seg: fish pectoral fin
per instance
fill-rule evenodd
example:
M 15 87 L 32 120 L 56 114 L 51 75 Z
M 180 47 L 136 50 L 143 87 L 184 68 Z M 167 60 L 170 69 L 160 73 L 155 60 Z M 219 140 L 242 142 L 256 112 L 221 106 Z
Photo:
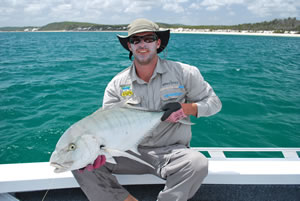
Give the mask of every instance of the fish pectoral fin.
M 106 162 L 114 164 L 118 164 L 117 163 L 114 158 L 110 155 L 108 157 L 106 154 Z
M 138 150 L 136 146 L 135 148 L 130 149 L 130 151 L 140 156 L 141 156 L 141 155 Z
M 190 122 L 184 119 L 182 119 L 178 121 L 180 123 L 186 125 L 194 125 L 195 123 Z
M 122 157 L 126 157 L 130 159 L 134 160 L 138 162 L 148 166 L 152 168 L 155 168 L 152 165 L 141 159 L 137 157 L 126 152 L 113 149 L 106 149 L 107 153 L 108 151 L 111 156 Z

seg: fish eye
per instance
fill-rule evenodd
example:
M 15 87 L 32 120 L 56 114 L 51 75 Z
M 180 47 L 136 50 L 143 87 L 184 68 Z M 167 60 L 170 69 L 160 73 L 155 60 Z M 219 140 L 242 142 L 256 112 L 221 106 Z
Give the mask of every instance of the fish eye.
M 72 143 L 72 144 L 69 145 L 69 150 L 72 151 L 76 149 L 76 145 Z

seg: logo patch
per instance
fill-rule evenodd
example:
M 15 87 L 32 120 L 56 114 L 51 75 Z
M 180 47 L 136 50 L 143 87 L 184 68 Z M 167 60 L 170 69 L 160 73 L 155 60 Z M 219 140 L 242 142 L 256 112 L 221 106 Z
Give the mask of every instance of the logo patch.
M 162 89 L 161 90 L 161 96 L 162 100 L 167 100 L 181 97 L 185 94 L 185 90 L 183 85 L 173 85 L 171 86 L 166 87 Z
M 184 93 L 180 92 L 175 92 L 173 93 L 165 94 L 164 97 L 167 98 L 177 97 L 182 95 Z
M 128 96 L 132 96 L 133 94 L 132 89 L 131 91 L 130 86 L 125 86 L 121 87 L 122 89 L 122 91 L 121 96 L 124 97 Z

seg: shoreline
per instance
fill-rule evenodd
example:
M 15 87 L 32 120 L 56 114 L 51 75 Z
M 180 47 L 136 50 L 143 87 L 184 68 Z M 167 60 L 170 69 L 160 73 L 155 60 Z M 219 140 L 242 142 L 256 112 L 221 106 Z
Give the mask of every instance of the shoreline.
M 208 34 L 217 35 L 233 35 L 256 36 L 272 36 L 289 37 L 300 37 L 300 34 L 296 34 L 274 33 L 253 33 L 249 32 L 245 33 L 235 32 L 199 32 L 187 31 L 185 32 L 172 32 L 170 33 L 181 34 L 203 34 L 210 35 Z
M 210 35 L 208 34 L 219 35 L 239 35 L 258 36 L 272 36 L 291 37 L 300 37 L 300 34 L 292 33 L 274 33 L 271 31 L 262 31 L 258 32 L 246 31 L 240 31 L 242 32 L 231 30 L 218 30 L 214 31 L 198 30 L 178 30 L 170 29 L 170 33 L 175 34 L 203 34 Z M 92 32 L 123 32 L 127 33 L 127 31 L 119 31 L 115 30 L 109 31 L 74 31 L 58 30 L 54 30 L 52 31 L 0 31 L 0 33 L 34 33 L 32 32 L 39 33 L 48 33 L 63 32 L 83 32 L 87 33 Z
M 273 33 L 273 31 L 260 31 L 256 32 L 250 31 L 244 31 L 226 30 L 217 30 L 213 31 L 207 30 L 185 30 L 171 29 L 171 33 L 175 33 L 190 34 L 205 34 L 224 35 L 239 35 L 258 36 L 272 36 L 291 37 L 300 37 L 300 34 L 294 33 Z

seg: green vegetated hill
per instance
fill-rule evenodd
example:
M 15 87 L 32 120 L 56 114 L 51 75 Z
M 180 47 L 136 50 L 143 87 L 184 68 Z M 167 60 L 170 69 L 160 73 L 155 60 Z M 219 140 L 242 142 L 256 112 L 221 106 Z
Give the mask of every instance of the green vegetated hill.
M 251 30 L 255 31 L 262 30 L 271 30 L 279 33 L 287 31 L 296 31 L 300 34 L 300 21 L 295 18 L 289 18 L 285 19 L 276 19 L 271 21 L 267 21 L 258 23 L 233 25 L 232 26 L 226 25 L 202 25 L 194 26 L 190 25 L 176 24 L 158 23 L 161 28 L 176 28 L 197 29 L 201 29 L 218 30 L 222 29 L 243 30 Z M 115 25 L 109 25 L 89 23 L 79 22 L 54 22 L 41 27 L 35 27 L 31 26 L 25 27 L 4 27 L 0 28 L 0 31 L 44 31 L 118 31 L 127 30 L 127 24 Z
M 23 31 L 29 29 L 27 30 L 31 30 L 37 27 L 27 26 L 23 26 L 25 27 L 0 27 L 0 31 Z
M 300 32 L 300 20 L 298 20 L 295 18 L 288 18 L 286 19 L 277 19 L 267 22 L 267 21 L 259 23 L 249 24 L 242 24 L 235 26 L 235 29 L 242 30 L 268 30 L 287 31 L 296 31 Z
M 105 25 L 89 23 L 79 22 L 54 22 L 56 23 L 51 23 L 44 26 L 39 29 L 41 31 L 56 31 L 60 30 L 73 31 L 93 31 L 112 30 L 121 30 L 126 29 L 127 25 Z
M 291 31 L 296 31 L 300 32 L 300 21 L 295 18 L 288 18 L 286 19 L 277 19 L 270 21 L 266 22 L 268 21 L 258 23 L 233 25 L 201 25 L 197 26 L 181 25 L 175 25 L 169 26 L 166 24 L 162 24 L 163 27 L 176 28 L 183 27 L 181 28 L 198 29 L 203 29 L 218 30 L 222 29 L 243 30 L 251 30 L 255 31 L 264 30 L 270 30 L 278 32 Z
M 94 26 L 95 25 L 91 23 L 75 22 L 55 22 L 46 25 L 40 28 L 39 30 L 47 31 L 58 30 L 71 30 L 75 29 L 79 27 L 84 27 L 82 28 Z

